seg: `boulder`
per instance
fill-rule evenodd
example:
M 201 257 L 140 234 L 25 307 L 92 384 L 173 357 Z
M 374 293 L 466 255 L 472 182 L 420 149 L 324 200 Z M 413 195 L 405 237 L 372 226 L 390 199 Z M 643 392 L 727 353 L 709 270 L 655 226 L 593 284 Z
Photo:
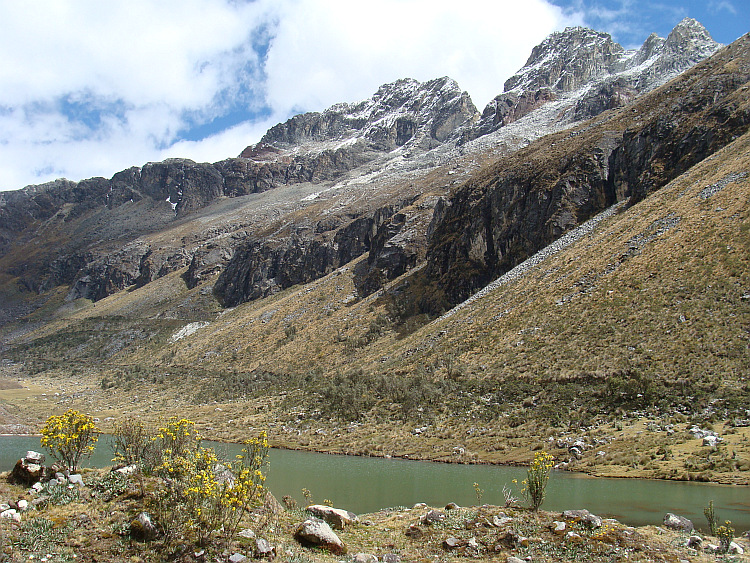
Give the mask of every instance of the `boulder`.
M 69 476 L 69 483 L 75 485 L 80 486 L 84 486 L 84 483 L 81 475 L 79 474 L 73 474 Z
M 27 451 L 23 459 L 29 463 L 33 463 L 39 465 L 43 465 L 45 460 L 44 454 L 35 451 Z
M 255 541 L 255 548 L 254 552 L 256 558 L 266 557 L 271 558 L 275 557 L 275 548 L 270 542 L 265 539 L 261 538 L 257 538 Z
M 131 522 L 130 531 L 132 537 L 138 540 L 147 541 L 155 539 L 158 533 L 156 528 L 152 521 L 150 514 L 146 512 L 142 512 Z
M 565 510 L 562 515 L 565 520 L 570 521 L 580 522 L 591 528 L 597 528 L 602 526 L 602 519 L 598 516 L 591 514 L 586 508 L 581 510 Z
M 25 458 L 18 460 L 10 474 L 9 479 L 11 483 L 21 484 L 26 486 L 30 486 L 39 481 L 43 478 L 45 470 L 44 466 L 36 463 L 30 462 Z
M 309 547 L 318 547 L 337 555 L 346 554 L 346 547 L 344 543 L 333 531 L 327 522 L 317 518 L 311 517 L 299 524 L 294 534 L 295 539 L 304 546 Z
M 305 509 L 311 514 L 316 517 L 324 520 L 335 529 L 343 530 L 346 525 L 359 521 L 357 515 L 349 511 L 335 508 L 323 505 L 310 505 Z
M 667 513 L 663 519 L 663 526 L 673 530 L 690 533 L 694 530 L 694 526 L 691 520 L 681 516 L 671 513 Z
M 452 550 L 457 549 L 461 547 L 466 544 L 460 539 L 452 536 L 445 539 L 442 544 L 445 550 Z
M 698 550 L 702 547 L 703 540 L 700 536 L 696 535 L 691 535 L 687 541 L 687 547 Z
M 442 512 L 435 510 L 429 510 L 420 520 L 420 522 L 425 525 L 431 525 L 436 523 L 441 522 L 446 519 L 446 514 Z

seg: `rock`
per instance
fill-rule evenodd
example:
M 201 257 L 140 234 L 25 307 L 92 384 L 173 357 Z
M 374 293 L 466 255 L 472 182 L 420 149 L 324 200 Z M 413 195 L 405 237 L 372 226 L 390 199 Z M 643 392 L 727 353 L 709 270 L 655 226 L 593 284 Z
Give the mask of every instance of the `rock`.
M 716 450 L 718 444 L 722 439 L 717 436 L 713 435 L 709 435 L 702 438 L 702 445 L 710 447 Z
M 9 477 L 9 482 L 29 486 L 39 481 L 43 478 L 45 470 L 44 466 L 37 463 L 29 462 L 24 458 L 17 461 Z M 26 452 L 30 454 L 35 452 Z
M 323 505 L 309 505 L 306 509 L 309 513 L 316 517 L 320 518 L 324 520 L 335 529 L 343 530 L 345 526 L 359 521 L 357 515 L 349 511 L 335 508 Z
M 446 514 L 442 512 L 435 510 L 429 510 L 420 520 L 420 522 L 425 525 L 431 525 L 436 523 L 441 522 L 446 519 Z
M 527 562 L 517 557 L 510 555 L 506 558 L 506 563 L 527 563 Z
M 427 504 L 425 503 L 417 503 L 411 508 L 414 509 L 420 509 L 427 508 Z
M 460 507 L 459 505 L 453 502 L 450 502 L 452 503 L 448 503 L 445 507 L 446 512 L 447 511 L 459 509 Z
M 400 563 L 401 561 L 401 557 L 397 554 L 391 553 L 389 553 L 384 555 L 382 559 L 383 563 Z
M 238 553 L 233 553 L 229 558 L 229 562 L 232 563 L 242 563 L 248 560 L 248 559 L 245 555 Z
M 566 523 L 561 521 L 553 521 L 551 527 L 553 534 L 558 535 L 563 535 L 566 531 Z
M 17 504 L 17 509 L 21 512 L 28 510 L 28 505 L 29 507 L 28 501 L 24 499 L 20 499 L 16 504 Z
M 591 514 L 586 508 L 581 510 L 567 510 L 563 512 L 562 517 L 567 521 L 581 522 L 591 528 L 597 528 L 602 526 L 602 519 L 598 516 Z
M 254 539 L 256 536 L 255 532 L 251 529 L 247 528 L 249 529 L 244 529 L 238 532 L 238 536 L 248 539 Z
M 729 543 L 729 546 L 727 552 L 728 554 L 737 555 L 743 555 L 745 551 L 744 550 L 739 544 L 733 541 Z
M 466 544 L 460 539 L 452 536 L 445 539 L 442 544 L 446 550 L 452 550 L 457 549 Z
M 582 541 L 582 537 L 577 533 L 572 531 L 568 531 L 566 535 L 566 540 L 574 543 L 578 543 Z
M 132 537 L 138 540 L 147 541 L 155 539 L 158 534 L 157 530 L 152 521 L 150 514 L 146 512 L 142 512 L 131 522 L 130 531 Z
M 69 476 L 69 482 L 74 485 L 80 486 L 84 486 L 84 483 L 81 475 L 79 474 L 73 474 Z
M 468 541 L 466 545 L 468 549 L 474 550 L 477 551 L 480 549 L 480 545 L 474 536 L 468 540 Z
M 694 529 L 693 522 L 684 517 L 671 513 L 667 513 L 663 519 L 663 525 L 667 528 L 678 531 L 691 533 Z
M 137 465 L 129 465 L 114 470 L 114 471 L 123 475 L 129 475 L 134 474 L 137 470 Z
M 353 559 L 354 563 L 378 563 L 377 557 L 371 554 L 367 553 L 357 553 Z
M 503 513 L 501 513 L 493 516 L 491 521 L 491 525 L 495 527 L 502 527 L 511 522 L 513 519 L 507 516 Z
M 41 453 L 35 451 L 27 451 L 23 459 L 28 463 L 31 463 L 39 465 L 43 465 L 45 460 L 45 455 Z
M 695 535 L 691 535 L 688 539 L 686 546 L 697 550 L 701 548 L 703 541 L 703 539 L 699 536 Z
M 39 492 L 43 489 L 43 486 L 41 482 L 36 482 L 31 486 L 31 490 L 38 493 Z
M 13 520 L 17 522 L 21 522 L 21 516 L 16 509 L 8 509 L 7 510 L 0 512 L 0 518 Z
M 268 557 L 270 558 L 275 557 L 275 547 L 270 544 L 266 539 L 261 538 L 257 538 L 255 542 L 255 557 L 259 558 L 262 557 Z
M 326 550 L 336 555 L 345 554 L 346 550 L 345 544 L 333 531 L 327 522 L 317 518 L 311 517 L 298 525 L 294 535 L 295 539 L 303 545 L 309 547 L 318 547 Z

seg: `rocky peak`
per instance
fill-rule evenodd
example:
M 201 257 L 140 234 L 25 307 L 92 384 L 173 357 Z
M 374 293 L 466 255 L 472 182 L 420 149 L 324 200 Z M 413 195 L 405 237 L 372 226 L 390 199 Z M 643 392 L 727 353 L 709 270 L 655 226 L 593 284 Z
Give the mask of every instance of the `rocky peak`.
M 560 92 L 569 92 L 596 77 L 613 70 L 623 52 L 623 48 L 618 43 L 614 42 L 609 34 L 581 27 L 570 27 L 561 32 L 553 33 L 540 44 L 535 47 L 523 68 L 515 75 L 505 82 L 504 93 L 514 91 L 519 94 L 524 91 L 548 88 Z
M 603 111 L 629 103 L 637 96 L 659 86 L 712 54 L 720 47 L 700 23 L 690 18 L 685 18 L 672 31 L 666 39 L 652 33 L 638 50 L 625 50 L 607 34 L 580 27 L 570 27 L 561 32 L 554 33 L 533 49 L 524 67 L 506 81 L 503 93 L 497 96 L 484 110 L 479 124 L 463 136 L 465 141 L 487 134 L 520 119 L 548 102 L 568 100 L 567 107 L 559 107 L 557 127 L 592 117 Z
M 389 150 L 410 143 L 419 143 L 427 148 L 448 138 L 456 128 L 473 120 L 478 114 L 468 94 L 461 91 L 457 83 L 452 79 L 445 77 L 421 83 L 413 79 L 403 79 L 381 86 L 371 98 L 357 103 L 339 103 L 320 113 L 313 112 L 295 116 L 284 123 L 275 126 L 268 131 L 258 144 L 286 148 L 301 144 L 352 141 L 364 141 L 376 150 Z

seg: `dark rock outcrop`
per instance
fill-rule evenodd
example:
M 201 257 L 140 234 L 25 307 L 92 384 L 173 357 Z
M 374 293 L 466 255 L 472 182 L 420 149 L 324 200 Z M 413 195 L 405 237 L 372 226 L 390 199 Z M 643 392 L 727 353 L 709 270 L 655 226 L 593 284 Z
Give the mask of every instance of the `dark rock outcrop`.
M 750 126 L 750 106 L 743 92 L 750 78 L 750 37 L 745 36 L 704 63 L 700 64 L 665 86 L 642 97 L 619 113 L 603 116 L 582 130 L 549 136 L 500 163 L 494 171 L 478 177 L 457 190 L 447 203 L 438 209 L 432 226 L 428 252 L 427 276 L 439 283 L 452 303 L 458 303 L 491 280 L 507 271 L 585 220 L 617 201 L 628 199 L 633 204 L 747 131 Z

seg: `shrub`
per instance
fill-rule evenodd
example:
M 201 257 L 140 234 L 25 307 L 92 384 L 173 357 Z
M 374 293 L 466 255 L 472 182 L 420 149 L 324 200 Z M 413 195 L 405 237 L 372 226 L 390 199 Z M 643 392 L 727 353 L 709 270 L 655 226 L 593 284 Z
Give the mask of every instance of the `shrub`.
M 63 414 L 49 417 L 41 431 L 41 445 L 49 450 L 54 458 L 71 471 L 77 471 L 80 458 L 90 456 L 94 450 L 100 431 L 96 426 L 92 417 L 85 415 L 74 409 L 70 409 Z
M 710 500 L 708 506 L 704 510 L 704 515 L 709 525 L 709 530 L 712 536 L 717 536 L 718 520 L 714 510 L 713 502 L 714 501 Z
M 527 471 L 527 478 L 524 482 L 525 486 L 522 492 L 530 504 L 530 508 L 534 511 L 538 510 L 545 498 L 546 487 L 549 479 L 551 469 L 553 465 L 553 457 L 545 451 L 536 452 L 533 460 Z
M 198 545 L 205 545 L 215 532 L 222 531 L 226 540 L 234 535 L 245 512 L 263 501 L 264 469 L 267 460 L 268 446 L 266 434 L 262 433 L 257 437 L 246 442 L 241 454 L 230 462 L 222 462 L 211 448 L 204 448 L 194 442 L 192 447 L 178 447 L 175 451 L 166 450 L 161 464 L 155 470 L 155 474 L 162 479 L 154 497 L 156 516 L 165 535 L 165 543 L 169 544 L 174 537 L 192 535 Z M 176 434 L 184 437 L 186 432 L 192 437 L 190 421 L 175 421 L 183 431 Z M 175 433 L 168 431 L 167 436 Z
M 716 529 L 716 535 L 719 540 L 720 544 L 720 551 L 723 553 L 728 553 L 730 545 L 734 538 L 734 534 L 735 530 L 731 526 L 731 521 L 725 521 L 724 525 L 720 526 Z
M 145 464 L 148 459 L 152 457 L 151 452 L 155 446 L 154 440 L 149 435 L 145 427 L 141 421 L 133 418 L 126 418 L 122 422 L 115 424 L 113 431 L 111 446 L 114 454 L 113 462 L 125 465 L 132 465 Z

